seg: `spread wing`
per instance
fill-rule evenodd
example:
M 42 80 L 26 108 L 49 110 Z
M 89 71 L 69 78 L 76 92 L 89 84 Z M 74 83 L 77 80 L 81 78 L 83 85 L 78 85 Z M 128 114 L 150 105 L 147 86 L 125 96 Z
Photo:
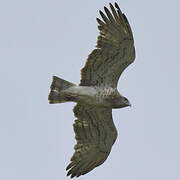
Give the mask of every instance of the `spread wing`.
M 117 132 L 113 122 L 112 115 L 112 109 L 106 108 L 89 106 L 77 104 L 74 109 L 74 113 L 77 119 L 73 125 L 76 137 L 77 143 L 74 148 L 75 152 L 71 159 L 71 163 L 67 166 L 67 170 L 69 170 L 67 175 L 71 175 L 71 177 L 79 177 L 79 176 L 87 173 L 96 167 L 100 165 L 106 160 L 117 137 Z
M 92 51 L 92 52 L 88 57 L 87 61 L 84 67 L 81 71 L 81 80 L 80 85 L 85 86 L 103 86 L 107 85 L 113 87 L 117 87 L 118 80 L 120 76 L 127 66 L 133 62 L 135 58 L 135 50 L 134 46 L 133 35 L 130 26 L 126 17 L 121 11 L 116 2 L 115 5 L 115 9 L 111 3 L 110 4 L 111 13 L 105 6 L 104 8 L 106 15 L 101 11 L 99 11 L 102 18 L 102 20 L 97 18 L 98 26 L 99 31 L 100 29 L 100 34 L 98 37 L 96 49 Z

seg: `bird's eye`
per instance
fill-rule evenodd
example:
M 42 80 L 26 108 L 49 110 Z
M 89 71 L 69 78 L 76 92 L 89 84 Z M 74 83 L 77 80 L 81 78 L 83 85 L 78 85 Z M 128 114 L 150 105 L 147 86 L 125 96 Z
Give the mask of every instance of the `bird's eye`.
M 128 101 L 128 99 L 124 97 L 124 99 L 127 103 Z

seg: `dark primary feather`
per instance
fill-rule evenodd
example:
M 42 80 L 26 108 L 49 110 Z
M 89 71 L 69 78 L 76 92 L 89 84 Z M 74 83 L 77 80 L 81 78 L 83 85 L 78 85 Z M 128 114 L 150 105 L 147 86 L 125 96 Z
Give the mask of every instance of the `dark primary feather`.
M 100 31 L 100 35 L 98 37 L 96 49 L 95 48 L 88 57 L 87 61 L 84 67 L 81 71 L 81 81 L 80 85 L 85 86 L 110 86 L 114 88 L 117 87 L 117 83 L 120 76 L 127 66 L 133 62 L 135 58 L 135 52 L 133 36 L 131 28 L 125 15 L 121 11 L 116 2 L 114 7 L 110 2 L 110 10 L 104 6 L 105 13 L 99 10 L 100 16 L 101 14 L 102 20 L 97 17 L 98 27 Z
M 77 118 L 73 126 L 75 132 L 77 143 L 74 148 L 75 152 L 71 159 L 71 163 L 67 166 L 66 170 L 68 170 L 67 175 L 73 177 L 78 177 L 87 173 L 104 162 L 106 160 L 117 137 L 117 132 L 112 119 L 112 109 L 109 108 L 99 107 L 77 104 L 74 109 L 74 113 Z

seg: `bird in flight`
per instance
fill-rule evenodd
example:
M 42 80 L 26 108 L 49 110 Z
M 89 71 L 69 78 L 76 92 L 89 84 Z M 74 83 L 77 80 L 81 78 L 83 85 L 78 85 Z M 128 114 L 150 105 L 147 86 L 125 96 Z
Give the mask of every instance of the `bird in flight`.
M 73 109 L 76 119 L 73 126 L 77 143 L 74 148 L 75 150 L 70 163 L 66 169 L 68 171 L 67 175 L 72 177 L 78 177 L 87 173 L 103 163 L 106 160 L 117 137 L 117 131 L 112 118 L 112 108 L 121 108 L 131 106 L 130 101 L 117 90 L 117 85 L 119 78 L 124 70 L 135 60 L 135 49 L 132 31 L 129 23 L 125 15 L 121 11 L 117 3 L 113 6 L 110 2 L 110 9 L 104 7 L 104 12 L 100 11 L 101 19 L 97 18 L 98 28 L 100 33 L 97 39 L 97 43 L 96 48 L 92 51 L 88 57 L 85 65 L 81 71 L 81 80 L 79 85 L 77 85 L 57 77 L 53 75 L 53 79 L 48 99 L 50 104 L 69 102 L 75 102 L 77 103 Z

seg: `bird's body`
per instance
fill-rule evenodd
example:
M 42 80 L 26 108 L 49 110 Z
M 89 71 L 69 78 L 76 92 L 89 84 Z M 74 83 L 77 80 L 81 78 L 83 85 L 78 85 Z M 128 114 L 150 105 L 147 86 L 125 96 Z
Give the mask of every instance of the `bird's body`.
M 89 56 L 84 67 L 81 71 L 81 81 L 79 85 L 76 85 L 60 78 L 54 76 L 49 97 L 49 103 L 54 104 L 72 101 L 77 103 L 73 110 L 76 118 L 75 122 L 73 125 L 76 136 L 77 143 L 74 148 L 75 152 L 71 159 L 71 163 L 67 166 L 68 174 L 72 177 L 78 177 L 87 173 L 96 167 L 100 165 L 106 160 L 117 137 L 117 131 L 112 118 L 112 108 L 122 108 L 130 105 L 128 99 L 123 96 L 118 92 L 117 87 L 118 80 L 122 73 L 127 67 L 130 64 L 135 60 L 135 52 L 133 36 L 130 26 L 126 17 L 121 11 L 116 2 L 115 7 L 110 3 L 111 13 L 105 6 L 104 8 L 106 15 L 101 11 L 100 12 L 103 21 L 97 18 L 98 28 L 100 31 L 98 38 L 96 47 Z
M 124 102 L 124 98 L 118 91 L 118 90 L 111 87 L 97 87 L 79 86 L 75 85 L 77 86 L 73 86 L 65 90 L 61 91 L 61 96 L 64 96 L 68 98 L 72 101 L 83 104 L 87 104 L 101 107 L 118 108 L 120 108 L 130 105 L 126 102 Z M 114 101 L 117 100 L 118 100 L 118 102 Z

